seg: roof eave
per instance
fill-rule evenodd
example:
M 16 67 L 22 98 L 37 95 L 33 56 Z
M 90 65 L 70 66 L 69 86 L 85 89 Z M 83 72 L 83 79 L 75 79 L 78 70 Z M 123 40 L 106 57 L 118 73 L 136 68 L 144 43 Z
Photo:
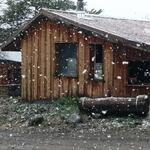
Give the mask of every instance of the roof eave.
M 71 24 L 75 26 L 79 26 L 77 27 L 84 29 L 93 33 L 93 35 L 100 36 L 102 38 L 106 39 L 111 42 L 114 43 L 122 43 L 122 45 L 128 46 L 133 48 L 146 51 L 150 51 L 150 45 L 146 44 L 147 43 L 142 43 L 138 42 L 123 38 L 119 36 L 112 34 L 109 33 L 101 30 L 99 30 L 95 28 L 90 27 L 81 23 L 76 22 L 65 17 L 60 16 L 55 13 L 51 13 L 47 11 L 43 10 L 44 11 L 44 15 L 50 19 L 58 19 L 64 22 L 64 23 Z M 107 38 L 106 36 L 107 34 Z
M 123 38 L 113 34 L 105 32 L 106 31 L 99 30 L 95 28 L 88 26 L 84 24 L 80 23 L 77 22 L 62 16 L 60 16 L 57 14 L 51 11 L 48 11 L 44 9 L 42 9 L 38 14 L 25 24 L 10 38 L 0 47 L 2 51 L 5 51 L 5 47 L 6 47 L 11 43 L 17 39 L 21 34 L 22 33 L 26 30 L 27 30 L 31 23 L 33 23 L 38 17 L 42 16 L 46 17 L 50 19 L 63 21 L 65 23 L 70 25 L 70 24 L 78 27 L 79 28 L 89 31 L 94 35 L 99 36 L 113 43 L 122 43 L 124 45 L 141 50 L 148 51 L 150 51 L 150 45 L 146 44 L 147 43 L 142 43 L 138 42 Z M 107 33 L 107 38 L 106 36 Z

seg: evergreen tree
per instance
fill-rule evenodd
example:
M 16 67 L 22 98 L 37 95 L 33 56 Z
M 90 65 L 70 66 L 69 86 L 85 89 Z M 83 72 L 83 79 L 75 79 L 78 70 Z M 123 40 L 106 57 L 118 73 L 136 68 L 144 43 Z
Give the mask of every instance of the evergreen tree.
M 7 3 L 7 7 L 3 12 L 4 16 L 0 16 L 0 43 L 5 40 L 19 28 L 25 20 L 27 20 L 31 18 L 36 14 L 38 13 L 41 8 L 46 8 L 50 9 L 63 10 L 73 9 L 74 10 L 76 9 L 76 5 L 73 1 L 69 0 L 7 0 L 6 5 Z M 86 4 L 86 3 L 83 2 L 83 0 L 79 0 L 78 3 L 78 7 L 82 7 L 77 9 L 83 10 L 83 9 Z M 93 9 L 89 11 L 85 10 L 87 12 L 93 14 L 98 14 L 102 12 L 102 10 L 97 11 Z M 4 27 L 6 24 L 7 28 L 3 28 L 1 27 L 2 23 Z
M 78 0 L 77 3 L 77 10 L 79 11 L 83 11 L 84 7 L 84 3 L 83 0 Z
M 22 21 L 23 21 L 30 18 L 30 17 L 38 12 L 42 7 L 50 9 L 55 9 L 60 10 L 60 9 L 64 10 L 71 9 L 76 9 L 75 3 L 69 0 L 7 0 L 6 4 L 8 5 L 8 9 L 7 7 L 4 11 L 4 15 L 2 19 L 3 21 L 3 22 L 7 23 L 12 27 L 18 28 L 22 23 Z
M 22 1 L 23 0 L 18 1 L 14 0 L 7 0 L 6 4 L 9 6 L 4 10 L 4 15 L 2 17 L 2 23 L 7 23 L 12 29 L 13 31 L 16 27 L 17 28 L 21 25 L 23 20 L 25 19 L 27 14 L 28 14 L 29 10 L 29 8 L 28 4 L 26 0 Z
M 33 17 L 41 8 L 45 8 L 52 9 L 61 10 L 76 9 L 76 6 L 74 2 L 70 0 L 7 0 L 6 4 L 7 4 L 8 7 L 3 11 L 4 15 L 0 17 L 0 26 L 3 24 L 7 24 L 8 28 L 9 26 L 9 31 L 8 29 L 7 32 L 3 32 L 7 30 L 1 28 L 0 29 L 0 42 L 4 41 L 8 36 L 18 29 L 20 26 L 24 21 L 29 19 Z M 6 33 L 7 36 L 6 37 L 4 33 Z

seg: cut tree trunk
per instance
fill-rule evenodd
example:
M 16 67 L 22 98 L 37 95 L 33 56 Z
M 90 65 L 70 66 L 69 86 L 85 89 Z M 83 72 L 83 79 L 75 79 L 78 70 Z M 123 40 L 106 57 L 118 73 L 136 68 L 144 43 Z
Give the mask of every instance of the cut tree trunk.
M 149 110 L 149 97 L 146 95 L 140 95 L 135 98 L 131 98 L 117 97 L 112 97 L 100 98 L 96 98 L 94 99 L 85 97 L 81 97 L 79 101 L 79 106 L 80 110 L 92 113 L 99 113 L 103 115 L 127 115 L 132 114 L 140 116 L 145 116 L 148 114 Z

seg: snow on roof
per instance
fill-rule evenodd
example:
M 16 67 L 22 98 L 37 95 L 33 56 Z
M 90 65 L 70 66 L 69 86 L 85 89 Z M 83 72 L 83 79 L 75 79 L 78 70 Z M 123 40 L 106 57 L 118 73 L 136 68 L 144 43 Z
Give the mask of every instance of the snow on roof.
M 11 52 L 13 51 L 1 52 L 0 50 L 0 56 L 3 56 L 1 57 L 0 58 L 0 60 L 8 60 L 17 62 L 21 62 L 21 52 Z
M 100 31 L 104 31 L 106 33 L 121 37 L 125 39 L 141 43 L 144 43 L 150 45 L 150 31 L 149 33 L 150 27 L 150 21 L 133 20 L 127 19 L 112 18 L 108 17 L 103 17 L 99 15 L 95 15 L 85 14 L 83 17 L 79 18 L 78 15 L 74 14 L 74 15 L 69 13 L 61 12 L 52 12 L 52 13 L 64 18 L 68 19 L 80 24 L 85 25 L 94 29 L 96 29 Z
M 135 48 L 149 51 L 150 49 L 150 21 L 141 21 L 137 20 L 121 19 L 113 18 L 103 17 L 99 15 L 81 14 L 81 15 L 74 11 L 60 11 L 43 9 L 36 16 L 27 23 L 23 25 L 20 29 L 1 46 L 2 51 L 3 50 L 10 44 L 25 31 L 28 29 L 32 22 L 34 22 L 38 17 L 42 16 L 46 17 L 52 20 L 56 20 L 62 22 L 66 24 L 74 25 L 80 29 L 84 29 L 94 34 L 92 35 L 97 35 L 110 41 L 110 42 L 117 43 L 121 42 L 125 45 L 127 45 Z

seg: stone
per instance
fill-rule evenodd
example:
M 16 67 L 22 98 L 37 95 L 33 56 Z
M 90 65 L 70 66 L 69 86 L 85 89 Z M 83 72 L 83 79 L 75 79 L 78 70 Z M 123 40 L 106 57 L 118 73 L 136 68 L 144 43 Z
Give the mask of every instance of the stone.
M 40 115 L 36 115 L 32 117 L 31 117 L 28 122 L 28 126 L 37 126 L 41 124 L 42 124 L 43 120 L 44 122 L 44 117 Z
M 66 122 L 72 124 L 82 123 L 81 122 L 81 118 L 79 114 L 74 113 L 72 114 L 67 118 Z

